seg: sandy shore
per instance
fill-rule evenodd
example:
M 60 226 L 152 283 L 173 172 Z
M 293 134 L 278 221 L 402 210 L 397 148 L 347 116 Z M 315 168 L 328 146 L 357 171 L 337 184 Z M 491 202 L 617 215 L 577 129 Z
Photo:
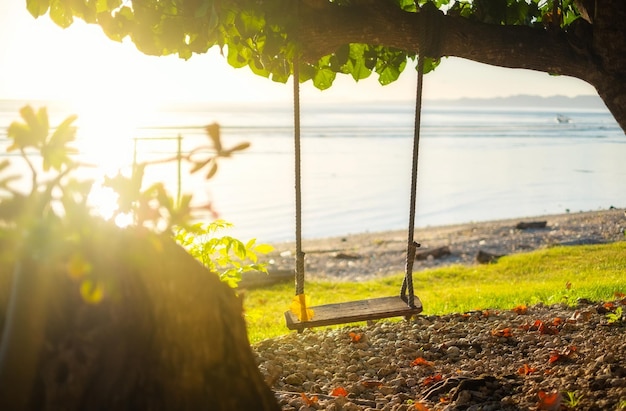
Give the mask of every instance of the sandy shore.
M 624 210 L 614 208 L 609 210 L 573 213 L 435 227 L 420 228 L 415 231 L 415 240 L 422 245 L 417 253 L 440 252 L 440 256 L 425 256 L 415 262 L 414 272 L 428 268 L 456 264 L 475 264 L 478 253 L 482 251 L 494 255 L 508 255 L 558 245 L 610 242 L 625 240 L 626 218 Z M 358 281 L 405 271 L 407 231 L 388 231 L 303 241 L 307 278 L 326 279 L 345 281 Z M 275 250 L 264 259 L 270 262 L 270 271 L 281 272 L 294 269 L 295 242 L 275 244 Z M 545 222 L 545 227 L 520 229 L 517 224 L 522 223 Z

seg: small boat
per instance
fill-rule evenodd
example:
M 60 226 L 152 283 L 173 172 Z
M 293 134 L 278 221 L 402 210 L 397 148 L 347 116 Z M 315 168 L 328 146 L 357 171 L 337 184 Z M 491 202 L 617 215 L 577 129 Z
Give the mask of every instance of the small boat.
M 561 114 L 557 114 L 556 117 L 557 122 L 560 123 L 569 123 L 572 121 L 571 118 L 565 115 Z

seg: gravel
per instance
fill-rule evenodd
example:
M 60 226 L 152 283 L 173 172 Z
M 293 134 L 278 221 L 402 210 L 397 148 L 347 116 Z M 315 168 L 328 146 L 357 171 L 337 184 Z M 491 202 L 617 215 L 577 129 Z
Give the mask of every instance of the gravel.
M 626 297 L 617 293 L 613 302 L 579 301 L 576 307 L 538 305 L 509 311 L 487 310 L 438 316 L 417 316 L 407 321 L 382 321 L 361 327 L 309 330 L 263 341 L 253 346 L 260 369 L 284 411 L 429 410 L 626 410 L 626 318 L 616 313 L 619 306 L 626 312 Z M 624 240 L 625 219 L 623 210 L 611 210 L 421 229 L 415 233 L 422 250 L 448 246 L 450 253 L 438 258 L 428 257 L 415 263 L 414 271 L 431 267 L 455 264 L 477 264 L 476 257 L 480 251 L 495 255 L 506 255 L 550 246 L 607 242 Z M 359 234 L 338 238 L 305 241 L 307 277 L 337 281 L 358 281 L 400 272 L 404 270 L 405 232 Z M 268 257 L 274 270 L 293 268 L 293 243 L 276 245 L 277 250 Z M 545 228 L 518 229 L 516 224 L 523 222 L 547 221 Z
M 310 330 L 260 342 L 253 347 L 257 355 L 260 370 L 276 394 L 283 411 L 335 410 L 385 410 L 394 411 L 420 409 L 437 410 L 558 410 L 569 407 L 578 410 L 620 410 L 626 408 L 626 318 L 609 324 L 611 310 L 626 305 L 626 298 L 608 303 L 592 303 L 581 300 L 576 308 L 537 305 L 510 311 L 489 310 L 441 316 L 418 316 L 408 321 L 393 322 L 383 321 L 361 327 L 346 327 L 321 331 Z M 544 392 L 547 397 L 542 401 L 539 394 Z

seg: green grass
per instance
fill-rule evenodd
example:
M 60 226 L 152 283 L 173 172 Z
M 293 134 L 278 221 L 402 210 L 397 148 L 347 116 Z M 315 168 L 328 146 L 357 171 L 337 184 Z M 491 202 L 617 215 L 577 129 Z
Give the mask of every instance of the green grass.
M 481 309 L 509 309 L 521 304 L 531 305 L 541 302 L 547 304 L 575 302 L 577 298 L 585 298 L 596 301 L 613 299 L 615 292 L 626 292 L 626 241 L 605 245 L 558 247 L 505 257 L 494 264 L 468 267 L 460 266 L 426 270 L 414 273 L 414 288 L 424 307 L 423 314 L 443 314 Z M 290 332 L 285 325 L 283 312 L 288 309 L 294 294 L 293 284 L 246 291 L 244 303 L 250 341 L 254 343 Z M 356 283 L 332 282 L 307 282 L 306 293 L 310 296 L 312 305 L 316 305 L 394 295 L 398 295 L 403 276 L 399 274 L 381 279 Z

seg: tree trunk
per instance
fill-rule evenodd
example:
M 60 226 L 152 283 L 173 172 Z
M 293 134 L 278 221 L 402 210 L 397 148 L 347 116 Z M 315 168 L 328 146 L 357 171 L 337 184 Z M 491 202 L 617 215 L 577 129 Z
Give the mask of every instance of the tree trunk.
M 234 292 L 169 239 L 138 230 L 120 230 L 114 227 L 104 226 L 90 231 L 86 241 L 60 253 L 61 258 L 55 261 L 42 261 L 42 274 L 49 276 L 43 303 L 45 307 L 43 343 L 31 350 L 36 362 L 36 371 L 31 382 L 21 389 L 29 395 L 18 409 L 43 410 L 279 410 L 275 397 L 263 380 L 248 342 L 241 304 Z M 88 303 L 81 297 L 80 286 L 85 277 L 77 280 L 68 274 L 69 261 L 76 255 L 81 256 L 89 268 L 85 275 L 103 285 L 104 297 L 99 303 Z M 0 284 L 3 288 L 11 282 L 10 270 L 1 270 Z M 7 306 L 8 293 L 1 293 L 0 310 Z M 8 394 L 0 398 L 0 409 L 7 409 Z M 6 322 L 4 311 L 0 318 Z

